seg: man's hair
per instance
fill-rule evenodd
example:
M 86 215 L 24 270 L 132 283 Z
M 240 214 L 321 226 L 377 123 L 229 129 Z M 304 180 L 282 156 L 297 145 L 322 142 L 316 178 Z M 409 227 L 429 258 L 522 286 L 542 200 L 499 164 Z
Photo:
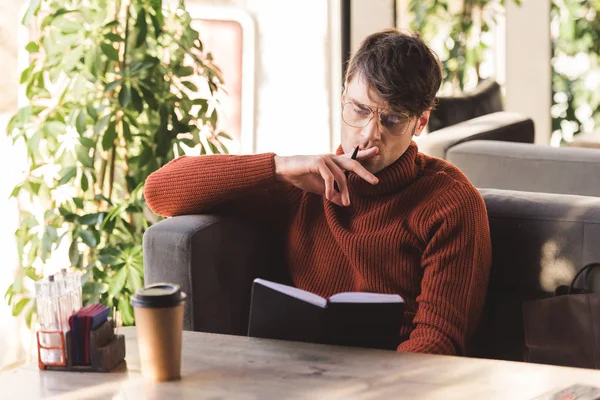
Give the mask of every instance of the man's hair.
M 369 35 L 361 44 L 359 49 L 349 61 L 345 79 L 346 85 L 355 77 L 362 79 L 393 109 L 406 112 L 412 116 L 419 116 L 428 109 L 433 108 L 436 104 L 436 94 L 440 87 L 442 80 L 441 66 L 438 58 L 416 33 L 406 33 L 393 29 L 389 29 Z

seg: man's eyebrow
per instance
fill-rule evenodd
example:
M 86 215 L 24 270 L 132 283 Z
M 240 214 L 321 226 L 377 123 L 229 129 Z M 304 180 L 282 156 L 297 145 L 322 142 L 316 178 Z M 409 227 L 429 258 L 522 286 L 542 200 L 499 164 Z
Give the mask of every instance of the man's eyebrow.
M 376 107 L 370 106 L 360 102 L 355 99 L 351 97 L 349 97 L 349 100 L 359 106 L 362 106 L 366 108 L 371 108 L 376 109 L 379 107 Z
M 382 111 L 387 114 L 392 114 L 400 116 L 402 116 L 407 113 L 403 111 L 390 108 L 383 108 Z M 364 104 L 349 96 L 349 100 L 354 103 L 358 106 L 361 106 L 367 108 L 376 109 L 380 109 L 379 107 L 371 106 Z

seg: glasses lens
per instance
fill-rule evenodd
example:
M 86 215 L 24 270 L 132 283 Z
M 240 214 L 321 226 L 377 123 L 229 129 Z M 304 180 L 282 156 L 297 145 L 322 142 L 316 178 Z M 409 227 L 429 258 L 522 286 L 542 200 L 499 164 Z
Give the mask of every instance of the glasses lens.
M 408 130 L 410 123 L 410 119 L 408 115 L 402 114 L 380 114 L 380 121 L 383 128 L 388 132 L 393 135 L 403 135 Z
M 369 122 L 372 116 L 372 111 L 369 109 L 353 103 L 349 102 L 343 105 L 342 112 L 342 118 L 345 123 L 353 127 L 365 127 Z

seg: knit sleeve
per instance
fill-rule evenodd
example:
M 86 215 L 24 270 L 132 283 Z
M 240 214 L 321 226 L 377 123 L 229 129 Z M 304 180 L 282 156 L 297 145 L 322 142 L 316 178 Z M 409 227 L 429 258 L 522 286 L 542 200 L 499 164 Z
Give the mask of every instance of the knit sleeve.
M 421 264 L 423 271 L 420 294 L 417 298 L 417 310 L 413 323 L 414 328 L 407 340 L 399 345 L 398 351 L 459 355 L 465 355 L 466 342 L 474 329 L 480 316 L 485 299 L 491 264 L 491 244 L 487 214 L 484 201 L 478 191 L 470 185 L 456 182 L 452 189 L 448 190 L 423 217 L 424 225 L 429 226 L 427 235 L 430 239 L 422 255 Z
M 145 198 L 150 208 L 156 213 L 163 216 L 170 216 L 208 212 L 212 212 L 234 200 L 244 197 L 254 197 L 262 191 L 280 186 L 275 177 L 274 153 L 238 156 L 223 155 L 203 156 L 185 156 L 177 158 L 153 173 L 147 178 L 145 186 Z

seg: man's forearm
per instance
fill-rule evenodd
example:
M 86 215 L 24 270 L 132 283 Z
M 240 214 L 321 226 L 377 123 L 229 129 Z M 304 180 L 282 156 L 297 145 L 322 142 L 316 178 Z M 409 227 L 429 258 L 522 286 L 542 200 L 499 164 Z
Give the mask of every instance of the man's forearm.
M 169 216 L 198 213 L 210 211 L 215 205 L 260 188 L 264 188 L 276 183 L 274 167 L 273 154 L 260 154 L 245 156 L 217 156 L 181 157 L 173 161 L 151 174 L 146 181 L 145 192 L 145 198 L 150 208 L 159 215 Z

